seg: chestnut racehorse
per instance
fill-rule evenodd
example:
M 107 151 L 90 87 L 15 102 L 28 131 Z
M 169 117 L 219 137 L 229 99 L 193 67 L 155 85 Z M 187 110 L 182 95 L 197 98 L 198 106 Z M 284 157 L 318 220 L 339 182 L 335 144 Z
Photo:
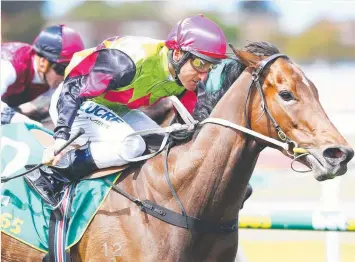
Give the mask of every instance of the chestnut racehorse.
M 297 159 L 312 169 L 316 180 L 323 180 L 346 174 L 347 164 L 353 156 L 354 152 L 326 115 L 319 101 L 317 89 L 300 68 L 286 56 L 280 54 L 276 48 L 268 43 L 251 43 L 246 49 L 234 50 L 239 62 L 246 67 L 231 86 L 212 111 L 211 117 L 225 120 L 243 127 L 247 127 L 260 134 L 289 144 L 289 150 L 283 149 L 271 142 L 231 128 L 211 123 L 205 124 L 197 131 L 191 141 L 177 145 L 171 149 L 167 159 L 169 178 L 183 208 L 179 205 L 164 174 L 165 154 L 160 154 L 137 168 L 130 168 L 116 184 L 122 190 L 136 199 L 148 200 L 181 214 L 181 208 L 190 216 L 216 225 L 232 221 L 238 222 L 238 215 L 248 182 L 252 174 L 260 152 L 267 146 L 275 147 L 287 156 L 294 155 L 292 149 L 296 147 L 305 149 L 307 153 Z M 72 261 L 230 261 L 234 261 L 238 245 L 238 231 L 220 233 L 186 229 L 166 223 L 141 211 L 138 206 L 112 189 L 107 198 L 92 221 L 80 242 L 72 248 Z M 7 261 L 39 261 L 45 255 L 3 234 L 2 241 L 2 260 Z M 232 69 L 230 75 L 237 74 Z

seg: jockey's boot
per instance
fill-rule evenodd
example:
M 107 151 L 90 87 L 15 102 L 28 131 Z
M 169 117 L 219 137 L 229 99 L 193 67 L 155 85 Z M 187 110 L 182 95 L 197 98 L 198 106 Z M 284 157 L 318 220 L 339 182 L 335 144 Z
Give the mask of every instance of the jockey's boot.
M 65 184 L 69 184 L 71 182 L 76 181 L 85 176 L 97 170 L 98 169 L 92 157 L 90 150 L 90 144 L 87 144 L 77 149 L 70 150 L 62 157 L 57 165 L 53 166 L 43 166 L 28 174 L 25 177 L 26 182 L 37 191 L 48 204 L 53 207 L 57 207 L 61 199 L 61 192 Z
M 252 186 L 248 183 L 245 193 L 241 208 L 242 209 L 246 200 L 250 197 L 253 191 Z
M 90 142 L 78 148 L 68 151 L 60 160 L 56 165 L 51 167 L 54 171 L 55 175 L 59 175 L 61 179 L 66 179 L 70 182 L 77 181 L 93 172 L 99 170 L 95 163 L 92 156 L 90 148 Z
M 52 207 L 52 209 L 56 209 L 59 203 L 61 198 L 60 193 L 64 185 L 64 181 L 59 180 L 54 177 L 54 174 L 52 169 L 46 166 L 41 167 L 36 169 L 28 174 L 24 176 L 24 178 L 28 185 L 36 191 L 48 205 Z

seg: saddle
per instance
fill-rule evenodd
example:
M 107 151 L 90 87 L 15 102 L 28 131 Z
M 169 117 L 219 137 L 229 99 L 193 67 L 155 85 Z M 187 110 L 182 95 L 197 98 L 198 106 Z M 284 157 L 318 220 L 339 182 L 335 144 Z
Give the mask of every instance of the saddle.
M 63 191 L 67 186 L 71 184 L 70 181 L 62 181 L 63 169 L 52 167 L 50 168 L 42 167 L 37 170 L 33 171 L 37 174 L 31 174 L 33 178 L 32 182 L 29 175 L 24 178 L 30 187 L 31 187 L 55 210 L 61 201 L 61 196 L 63 195 Z M 75 177 L 80 178 L 77 182 L 81 180 L 94 179 L 100 178 L 117 173 L 121 172 L 130 167 L 130 163 L 126 165 L 106 168 L 95 171 L 89 174 L 79 174 L 75 171 Z M 147 146 L 146 154 L 154 155 L 159 152 L 160 152 L 162 143 L 166 136 L 161 133 L 150 133 L 143 136 Z M 54 144 L 54 138 L 49 134 L 37 129 L 32 129 L 31 132 L 44 147 L 47 147 Z M 178 143 L 191 139 L 193 132 L 189 131 L 187 132 L 178 132 L 170 133 L 169 141 L 173 140 Z M 189 122 L 189 120 L 183 119 L 182 116 L 171 111 L 165 122 L 160 126 L 165 127 L 172 125 L 175 122 L 181 123 L 184 122 Z M 47 192 L 41 192 L 34 182 L 34 178 L 38 178 L 40 176 L 43 183 L 48 184 L 49 191 L 52 192 L 53 198 L 49 197 L 48 196 Z M 81 148 L 84 146 L 72 145 L 72 148 Z M 84 168 L 80 170 L 95 170 L 88 168 Z M 53 177 L 59 181 L 53 181 Z
M 74 183 L 65 177 L 67 177 L 61 168 L 42 166 L 42 167 L 35 169 L 28 174 L 24 176 L 26 183 L 54 210 L 56 210 L 62 201 L 64 190 L 70 185 Z M 81 178 L 74 181 L 76 184 L 81 180 L 97 179 L 121 172 L 131 166 L 130 163 L 126 165 L 106 168 L 95 171 L 89 174 L 78 174 L 75 176 Z M 147 147 L 146 154 L 157 150 L 160 146 L 164 137 L 164 136 L 157 134 L 152 134 L 144 137 Z M 53 136 L 37 129 L 33 129 L 29 131 L 36 137 L 36 139 L 40 142 L 42 146 L 46 147 L 51 146 L 54 142 Z M 75 144 L 70 147 L 73 149 L 78 149 L 83 147 Z M 31 169 L 36 165 L 27 165 L 24 167 L 28 170 Z M 60 211 L 58 215 L 60 218 Z
M 120 172 L 128 168 L 130 164 L 126 164 L 128 165 L 114 167 L 104 168 L 106 169 L 101 169 L 90 174 L 82 178 L 82 180 L 87 179 L 94 179 L 107 176 L 116 173 Z M 42 146 L 47 147 L 53 145 L 54 141 L 53 137 L 47 133 L 44 132 L 38 129 L 33 129 L 29 131 L 37 138 L 37 140 L 40 142 Z M 74 144 L 73 147 L 77 147 L 79 146 Z M 30 168 L 30 165 L 26 167 Z

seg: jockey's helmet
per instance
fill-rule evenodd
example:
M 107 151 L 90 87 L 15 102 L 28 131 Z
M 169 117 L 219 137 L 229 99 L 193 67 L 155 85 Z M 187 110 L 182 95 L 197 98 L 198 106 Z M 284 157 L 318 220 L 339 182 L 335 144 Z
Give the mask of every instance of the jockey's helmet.
M 182 50 L 207 61 L 213 64 L 219 63 L 222 59 L 227 58 L 226 53 L 226 49 L 227 43 L 225 35 L 220 27 L 214 22 L 202 15 L 198 15 L 183 19 L 177 23 L 169 34 L 165 44 L 170 50 L 178 49 Z
M 62 64 L 68 64 L 75 53 L 84 50 L 84 45 L 81 36 L 77 32 L 71 28 L 61 24 L 62 25 L 56 25 L 50 26 L 44 29 L 36 38 L 33 43 L 33 47 L 37 54 L 45 58 L 49 61 L 53 63 Z

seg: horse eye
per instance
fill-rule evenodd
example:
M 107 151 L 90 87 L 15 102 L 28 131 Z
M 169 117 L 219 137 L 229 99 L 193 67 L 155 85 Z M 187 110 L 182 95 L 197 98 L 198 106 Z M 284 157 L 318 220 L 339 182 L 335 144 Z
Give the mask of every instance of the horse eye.
M 294 99 L 294 97 L 292 93 L 288 91 L 281 91 L 279 94 L 280 97 L 285 101 L 290 101 Z

